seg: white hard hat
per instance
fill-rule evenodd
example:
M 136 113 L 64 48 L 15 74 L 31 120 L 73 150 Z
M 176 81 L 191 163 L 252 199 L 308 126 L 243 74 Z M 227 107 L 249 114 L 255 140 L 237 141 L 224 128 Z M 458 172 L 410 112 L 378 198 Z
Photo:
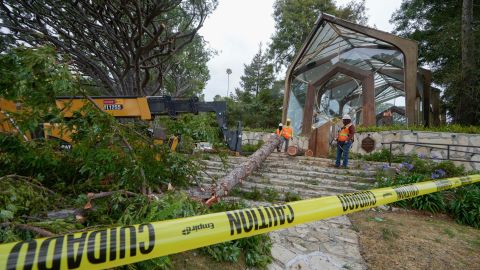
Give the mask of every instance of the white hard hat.
M 345 114 L 342 118 L 342 120 L 351 120 L 351 117 L 347 114 Z
M 279 123 L 279 126 L 283 126 L 283 124 L 281 123 Z

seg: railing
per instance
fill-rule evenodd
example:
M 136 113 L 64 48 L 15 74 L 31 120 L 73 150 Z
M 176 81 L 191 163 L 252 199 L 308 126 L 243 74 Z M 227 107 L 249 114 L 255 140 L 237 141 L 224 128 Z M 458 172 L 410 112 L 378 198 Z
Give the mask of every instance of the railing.
M 391 167 L 392 159 L 392 145 L 396 144 L 403 145 L 410 145 L 427 148 L 431 150 L 435 149 L 436 150 L 447 150 L 447 157 L 445 158 L 440 157 L 438 158 L 426 157 L 427 159 L 446 160 L 461 162 L 476 163 L 480 163 L 480 161 L 476 161 L 463 159 L 459 159 L 455 158 L 455 159 L 450 158 L 451 152 L 458 153 L 471 154 L 470 158 L 476 155 L 480 155 L 480 152 L 476 152 L 460 150 L 452 149 L 452 147 L 459 148 L 459 147 L 470 148 L 480 148 L 480 146 L 463 145 L 455 144 L 430 143 L 418 142 L 393 141 L 392 141 L 386 143 L 382 143 L 382 145 L 389 145 L 389 164 Z

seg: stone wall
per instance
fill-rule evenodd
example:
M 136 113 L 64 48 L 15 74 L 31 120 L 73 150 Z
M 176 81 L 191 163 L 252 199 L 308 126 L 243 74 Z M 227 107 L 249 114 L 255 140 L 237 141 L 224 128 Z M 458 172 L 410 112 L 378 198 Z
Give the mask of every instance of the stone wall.
M 422 143 L 437 143 L 444 144 L 467 145 L 462 147 L 458 146 L 451 146 L 450 150 L 456 150 L 473 152 L 478 153 L 474 155 L 465 153 L 450 151 L 450 159 L 458 159 L 472 161 L 480 161 L 480 148 L 474 148 L 471 146 L 480 146 L 480 135 L 476 134 L 449 133 L 439 132 L 430 132 L 403 130 L 397 131 L 371 132 L 355 133 L 355 141 L 352 147 L 351 151 L 355 153 L 367 154 L 361 147 L 361 141 L 368 136 L 375 140 L 375 151 L 379 151 L 382 149 L 389 149 L 389 145 L 381 144 L 393 141 L 400 141 Z M 435 158 L 447 158 L 447 153 L 446 146 L 435 146 L 443 149 L 431 149 L 427 147 L 423 147 L 411 145 L 404 145 L 392 144 L 392 150 L 394 154 L 409 155 L 415 153 L 420 156 Z M 480 170 L 480 163 L 468 162 L 454 162 L 458 165 L 463 164 L 467 170 Z
M 243 131 L 242 136 L 242 145 L 247 144 L 257 144 L 258 141 L 261 141 L 266 142 L 273 133 L 261 132 L 255 132 Z M 294 136 L 293 141 L 290 142 L 289 145 L 296 145 L 300 147 L 302 149 L 308 149 L 308 138 L 300 136 Z

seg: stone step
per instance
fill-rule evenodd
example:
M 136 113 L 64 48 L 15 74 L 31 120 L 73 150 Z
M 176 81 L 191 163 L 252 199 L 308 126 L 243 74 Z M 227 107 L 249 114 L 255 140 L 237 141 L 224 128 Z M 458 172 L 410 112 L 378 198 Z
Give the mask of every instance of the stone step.
M 256 181 L 256 179 L 266 179 L 265 183 L 270 179 L 281 180 L 286 183 L 307 183 L 313 185 L 321 186 L 327 184 L 327 185 L 350 186 L 354 185 L 358 188 L 367 188 L 371 187 L 375 180 L 372 178 L 364 178 L 345 175 L 324 174 L 312 172 L 307 175 L 296 175 L 295 172 L 288 174 L 282 174 L 263 172 L 253 172 L 248 178 L 247 180 L 252 181 Z M 214 169 L 210 169 L 202 173 L 209 177 L 214 177 L 216 180 L 226 175 L 225 171 L 215 171 Z
M 334 160 L 333 159 L 323 158 L 311 157 L 301 156 L 291 157 L 283 153 L 272 153 L 267 159 L 267 161 L 284 161 L 286 160 L 296 162 L 302 162 L 312 164 L 333 164 Z M 350 159 L 349 162 L 353 168 L 359 165 L 366 165 L 374 167 L 380 167 L 384 165 L 384 162 L 375 162 L 360 160 Z M 231 156 L 227 158 L 235 161 L 236 163 L 245 161 L 247 157 L 241 157 L 243 156 L 237 157 Z
M 293 187 L 299 187 L 312 190 L 319 191 L 332 191 L 338 193 L 347 193 L 368 189 L 372 187 L 372 185 L 358 182 L 354 182 L 350 181 L 347 182 L 328 179 L 317 180 L 305 179 L 302 181 L 293 181 L 289 179 L 287 180 L 284 179 L 271 177 L 272 178 L 265 177 L 251 176 L 246 179 L 245 183 L 246 182 L 264 184 L 274 186 L 290 188 Z M 209 183 L 213 180 L 208 176 L 204 176 L 199 179 L 204 183 Z M 211 173 L 210 176 L 214 176 Z
M 308 179 L 311 181 L 324 180 L 322 179 L 332 180 L 336 180 L 355 183 L 357 182 L 364 183 L 370 183 L 370 184 L 375 182 L 375 178 L 371 177 L 366 177 L 358 175 L 340 174 L 313 171 L 301 170 L 296 170 L 279 168 L 263 167 L 258 170 L 253 172 L 252 175 L 262 177 L 270 178 L 272 177 L 277 178 L 281 178 L 287 180 L 293 180 Z M 225 170 L 224 168 L 220 168 L 212 166 L 207 166 L 209 167 L 205 167 L 205 172 L 214 174 L 220 177 L 224 176 L 231 170 Z M 340 168 L 335 170 L 341 170 Z
M 274 155 L 270 155 L 265 161 L 278 161 L 284 162 L 286 161 L 290 163 L 301 163 L 318 164 L 322 165 L 323 164 L 334 164 L 334 159 L 321 158 L 299 157 L 292 157 L 285 155 L 280 156 Z M 350 159 L 349 163 L 353 165 L 368 165 L 374 167 L 382 166 L 386 163 L 383 162 L 376 162 L 360 160 Z M 230 156 L 226 159 L 235 163 L 240 163 L 246 161 L 247 157 L 238 156 L 240 157 Z M 209 160 L 220 160 L 220 158 L 216 156 L 211 156 Z
M 287 169 L 291 171 L 300 171 L 307 172 L 312 171 L 316 172 L 336 174 L 343 175 L 356 175 L 365 177 L 375 176 L 376 172 L 375 170 L 365 170 L 349 169 L 347 170 L 324 166 L 315 166 L 302 164 L 298 164 L 273 162 L 266 161 L 261 165 L 260 170 L 267 170 L 271 172 L 281 172 L 274 169 Z M 226 170 L 230 170 L 234 168 L 239 164 L 228 162 L 226 165 L 219 161 L 207 160 L 201 162 L 203 165 L 210 168 L 215 167 Z
M 244 182 L 237 188 L 242 191 L 250 192 L 256 189 L 263 191 L 267 189 L 273 189 L 279 193 L 279 198 L 284 199 L 284 195 L 280 197 L 282 194 L 289 192 L 294 194 L 298 194 L 302 199 L 311 198 L 315 198 L 335 195 L 340 193 L 329 191 L 316 191 L 305 189 L 299 187 L 295 188 L 281 187 L 272 186 L 267 184 L 254 183 L 248 182 Z

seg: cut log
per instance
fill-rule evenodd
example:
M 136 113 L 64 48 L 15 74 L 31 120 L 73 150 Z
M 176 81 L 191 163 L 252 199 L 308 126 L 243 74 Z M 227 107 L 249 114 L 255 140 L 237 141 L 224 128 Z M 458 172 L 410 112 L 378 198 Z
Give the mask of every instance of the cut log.
M 244 180 L 265 161 L 268 156 L 277 148 L 281 141 L 280 137 L 274 134 L 273 134 L 269 140 L 259 149 L 250 156 L 248 157 L 246 161 L 241 164 L 237 166 L 225 176 L 218 180 L 217 184 L 212 186 L 210 189 L 210 192 L 207 197 L 204 196 L 208 193 L 200 193 L 192 191 L 189 193 L 195 197 L 209 198 L 206 203 L 210 205 L 215 202 L 220 198 L 228 195 L 228 193 L 231 189 Z
M 287 152 L 289 156 L 300 156 L 305 154 L 306 150 L 302 149 L 297 146 L 296 146 L 293 145 L 288 147 Z
M 291 156 L 305 156 L 312 157 L 313 155 L 313 151 L 309 149 L 301 149 L 300 147 L 296 146 L 289 146 L 287 150 L 288 155 Z

